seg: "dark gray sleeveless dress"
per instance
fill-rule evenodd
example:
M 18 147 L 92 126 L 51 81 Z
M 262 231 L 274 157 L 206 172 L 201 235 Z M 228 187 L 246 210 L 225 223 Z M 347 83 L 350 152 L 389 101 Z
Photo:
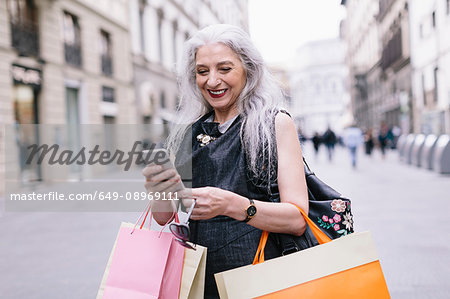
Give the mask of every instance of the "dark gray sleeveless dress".
M 176 159 L 176 166 L 186 186 L 192 186 L 193 188 L 210 186 L 220 188 L 234 192 L 245 197 L 263 201 L 269 201 L 269 194 L 266 188 L 257 186 L 249 172 L 239 136 L 241 121 L 239 115 L 223 135 L 218 130 L 218 123 L 204 122 L 213 112 L 207 114 L 192 125 L 192 136 L 187 134 L 181 145 L 181 149 Z M 191 242 L 207 247 L 207 256 L 205 290 L 205 298 L 219 298 L 213 273 L 216 273 L 250 264 L 252 263 L 258 246 L 262 231 L 246 223 L 224 216 L 218 216 L 212 219 L 199 221 L 190 221 L 191 237 Z M 275 238 L 269 237 L 265 250 L 265 258 L 269 259 L 281 255 Z M 205 134 L 218 138 L 205 146 L 201 146 L 197 139 L 198 134 Z M 189 148 L 192 148 L 192 156 L 190 153 Z M 189 166 L 192 162 L 192 172 Z

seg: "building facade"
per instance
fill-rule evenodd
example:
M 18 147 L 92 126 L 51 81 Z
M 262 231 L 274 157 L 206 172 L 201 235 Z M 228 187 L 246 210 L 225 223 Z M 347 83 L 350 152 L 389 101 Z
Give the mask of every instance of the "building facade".
M 346 81 L 348 74 L 348 69 L 345 63 L 345 57 L 346 49 L 344 41 L 340 39 L 331 39 L 312 42 L 305 45 L 299 49 L 296 55 L 296 60 L 295 67 L 291 72 L 290 76 L 291 102 L 291 111 L 295 120 L 303 135 L 308 137 L 312 136 L 315 132 L 322 133 L 329 127 L 334 131 L 338 133 L 342 132 L 345 122 L 346 107 L 349 103 L 350 99 L 346 86 Z
M 45 125 L 64 125 L 56 139 L 47 141 L 53 143 L 69 143 L 73 146 L 81 145 L 83 125 L 88 124 L 134 123 L 136 112 L 132 102 L 133 97 L 131 55 L 128 42 L 130 38 L 128 24 L 128 6 L 125 0 L 102 1 L 72 0 L 9 0 L 0 2 L 0 121 L 6 131 L 15 130 L 16 145 L 2 142 L 1 152 L 14 152 L 23 153 L 28 145 L 43 143 Z M 5 177 L 4 171 L 8 168 L 8 177 L 16 177 L 23 182 L 45 181 L 48 177 L 48 173 L 42 165 L 23 163 L 21 154 L 14 156 L 9 156 L 1 162 L 0 175 L 2 182 Z M 81 175 L 76 167 L 68 177 L 77 178 Z M 27 124 L 38 124 L 41 126 L 27 126 Z
M 25 184 L 44 181 L 88 178 L 98 170 L 72 167 L 62 174 L 41 164 L 22 162 L 28 144 L 52 143 L 73 148 L 98 144 L 107 149 L 113 149 L 135 141 L 141 141 L 151 134 L 139 130 L 143 124 L 160 124 L 163 129 L 171 122 L 177 105 L 178 95 L 175 73 L 176 62 L 181 55 L 183 43 L 193 32 L 207 25 L 217 23 L 230 23 L 241 27 L 248 31 L 247 1 L 228 0 L 108 0 L 0 0 L 0 121 L 2 125 L 0 149 L 0 178 L 3 183 L 7 170 L 8 177 L 15 178 Z M 5 144 L 6 132 L 14 141 Z M 0 195 L 4 193 L 4 184 L 0 188 Z M 15 153 L 5 157 L 4 152 Z M 103 166 L 103 172 L 112 169 Z M 40 126 L 26 126 L 26 124 L 37 124 Z M 44 126 L 55 125 L 49 130 Z M 135 126 L 127 128 L 128 123 Z
M 409 1 L 411 40 L 411 61 L 413 72 L 412 76 L 413 86 L 414 114 L 415 115 L 414 132 L 419 133 L 440 135 L 445 133 L 450 134 L 450 37 L 448 33 L 450 29 L 450 0 L 426 1 L 416 1 Z
M 344 24 L 344 33 L 348 47 L 347 60 L 350 70 L 350 83 L 354 114 L 359 126 L 367 128 L 378 128 L 382 122 L 391 127 L 396 126 L 404 133 L 433 133 L 437 135 L 450 132 L 450 92 L 448 72 L 449 66 L 450 39 L 447 34 L 450 24 L 450 0 L 423 1 L 417 0 L 342 0 L 347 10 L 347 18 Z M 372 44 L 372 47 L 364 47 L 368 44 Z
M 247 1 L 224 0 L 191 0 L 187 1 L 175 0 L 158 1 L 136 0 L 129 0 L 130 12 L 130 22 L 134 80 L 135 104 L 138 108 L 136 116 L 138 123 L 144 124 L 144 139 L 148 138 L 145 127 L 149 124 L 161 124 L 166 132 L 168 125 L 173 119 L 178 102 L 178 94 L 176 78 L 176 63 L 180 59 L 184 41 L 196 31 L 208 25 L 219 23 L 226 23 L 238 26 L 248 31 L 248 22 Z
M 346 0 L 341 2 L 346 6 L 348 16 L 344 23 L 344 35 L 348 45 L 347 62 L 351 73 L 350 84 L 354 116 L 357 124 L 364 129 L 374 128 L 378 129 L 383 122 L 390 127 L 400 127 L 403 132 L 411 132 L 413 124 L 413 104 L 412 97 L 409 28 L 408 0 L 366 0 L 362 1 Z
M 346 8 L 348 16 L 342 24 L 341 29 L 342 35 L 347 45 L 346 62 L 349 68 L 348 86 L 350 93 L 354 120 L 361 128 L 369 128 L 373 127 L 380 122 L 381 114 L 379 110 L 378 104 L 381 100 L 381 92 L 379 75 L 380 47 L 377 17 L 379 10 L 378 0 L 347 0 L 342 2 Z
M 411 66 L 410 49 L 409 9 L 407 0 L 381 0 L 378 18 L 381 52 L 380 68 L 381 98 L 379 105 L 381 121 L 386 123 L 390 127 L 397 126 L 401 128 L 402 132 L 413 132 L 413 109 L 411 76 L 412 72 Z

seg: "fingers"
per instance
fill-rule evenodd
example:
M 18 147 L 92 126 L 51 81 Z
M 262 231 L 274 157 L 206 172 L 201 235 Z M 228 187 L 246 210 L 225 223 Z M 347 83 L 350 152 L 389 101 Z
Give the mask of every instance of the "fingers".
M 142 174 L 147 178 L 158 173 L 162 171 L 162 169 L 163 169 L 161 165 L 151 164 L 152 165 L 148 165 L 143 169 Z
M 199 188 L 195 188 L 189 189 L 189 196 L 191 196 L 191 198 L 205 198 L 210 197 L 211 188 L 209 187 L 203 187 Z
M 143 174 L 146 178 L 145 188 L 150 192 L 172 192 L 176 191 L 177 187 L 181 181 L 181 178 L 174 169 L 170 169 L 162 171 L 160 166 L 152 165 L 153 166 L 148 166 L 143 170 Z
M 183 200 L 183 204 L 187 207 L 189 207 L 192 203 L 195 198 L 192 193 L 192 190 L 194 189 L 188 188 L 184 188 L 184 189 L 178 192 L 178 196 Z
M 156 174 L 152 175 L 146 177 L 146 181 L 150 183 L 152 183 L 156 185 L 161 182 L 168 180 L 174 181 L 180 178 L 180 177 L 174 169 L 168 169 Z

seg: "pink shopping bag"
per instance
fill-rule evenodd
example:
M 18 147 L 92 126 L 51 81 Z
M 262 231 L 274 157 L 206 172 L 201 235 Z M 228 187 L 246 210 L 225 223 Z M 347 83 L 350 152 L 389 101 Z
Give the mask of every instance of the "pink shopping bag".
M 132 224 L 122 223 L 118 235 L 110 260 L 110 264 L 107 268 L 108 273 L 105 273 L 106 279 L 103 286 L 103 293 L 100 297 L 106 299 L 116 298 L 139 299 L 162 298 L 173 299 L 179 296 L 184 255 L 184 247 L 177 243 L 171 233 L 154 231 L 147 229 L 134 229 Z

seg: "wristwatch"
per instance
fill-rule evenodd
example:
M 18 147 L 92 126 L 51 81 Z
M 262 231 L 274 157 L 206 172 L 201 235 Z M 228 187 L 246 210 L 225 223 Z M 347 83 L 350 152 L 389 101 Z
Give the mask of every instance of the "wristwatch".
M 249 199 L 250 203 L 250 205 L 246 208 L 245 213 L 246 211 L 246 219 L 243 221 L 246 222 L 246 223 L 256 215 L 257 209 L 256 207 L 253 199 Z

